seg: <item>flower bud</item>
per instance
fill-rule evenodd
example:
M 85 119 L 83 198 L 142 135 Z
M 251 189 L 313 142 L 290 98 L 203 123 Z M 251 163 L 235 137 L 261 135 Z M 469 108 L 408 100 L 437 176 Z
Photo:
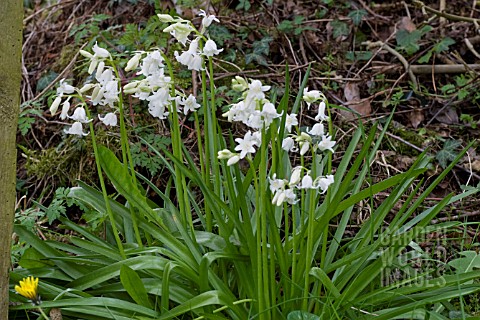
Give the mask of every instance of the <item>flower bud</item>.
M 136 53 L 127 63 L 127 67 L 126 65 L 125 71 L 131 71 L 137 68 L 139 64 L 139 62 L 141 58 L 141 54 L 140 53 Z
M 300 181 L 300 177 L 302 169 L 302 167 L 298 166 L 293 169 L 291 177 L 289 183 L 290 186 L 298 184 Z
M 61 102 L 61 97 L 56 97 L 51 106 L 50 107 L 50 112 L 52 115 L 56 113 Z
M 174 22 L 175 20 L 171 15 L 165 14 L 157 14 L 157 16 L 161 22 L 168 23 Z

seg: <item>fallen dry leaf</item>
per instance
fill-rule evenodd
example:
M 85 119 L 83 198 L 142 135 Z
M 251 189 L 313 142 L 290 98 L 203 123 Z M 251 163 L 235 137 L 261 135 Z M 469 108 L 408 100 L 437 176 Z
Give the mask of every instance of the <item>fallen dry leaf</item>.
M 358 84 L 354 82 L 348 82 L 345 87 L 344 90 L 344 94 L 347 101 L 347 102 L 356 101 L 360 100 L 360 92 Z
M 405 30 L 411 33 L 412 32 L 415 30 L 416 30 L 416 26 L 413 22 L 409 17 L 403 17 L 400 22 L 398 26 L 398 29 L 401 30 Z
M 458 124 L 459 122 L 459 118 L 456 109 L 453 107 L 449 106 L 443 110 L 436 116 L 436 120 L 441 123 L 446 124 Z M 437 111 L 438 113 L 438 109 L 433 111 L 435 115 Z
M 407 115 L 413 128 L 418 128 L 419 124 L 425 120 L 425 115 L 423 109 L 417 108 L 419 109 L 415 109 Z
M 474 160 L 471 164 L 471 169 L 477 172 L 480 172 L 480 160 Z M 468 169 L 470 169 L 470 167 L 467 162 L 467 164 L 465 164 L 465 167 Z
M 347 102 L 346 106 L 350 109 L 356 112 L 362 116 L 367 116 L 371 114 L 372 110 L 370 102 L 368 99 L 361 100 L 360 96 L 360 92 L 358 84 L 354 82 L 350 82 L 345 85 L 344 91 L 344 95 Z M 352 120 L 358 118 L 354 113 L 339 109 L 339 113 L 343 116 L 348 120 Z

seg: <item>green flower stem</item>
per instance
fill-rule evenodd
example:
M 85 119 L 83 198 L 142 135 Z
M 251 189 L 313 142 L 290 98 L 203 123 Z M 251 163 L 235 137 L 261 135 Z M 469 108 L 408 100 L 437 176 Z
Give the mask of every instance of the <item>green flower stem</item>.
M 308 305 L 308 299 L 310 291 L 310 278 L 309 273 L 312 266 L 313 256 L 314 235 L 315 215 L 316 196 L 317 192 L 314 188 L 308 191 L 309 195 L 308 211 L 307 234 L 307 239 L 305 255 L 305 275 L 304 290 L 303 299 L 302 306 L 303 304 L 302 310 L 307 311 Z M 316 157 L 313 151 L 312 168 L 312 172 L 316 173 Z
M 98 154 L 98 147 L 96 141 L 96 137 L 94 131 L 93 121 L 89 122 L 90 133 L 92 140 L 92 144 L 94 151 L 96 165 L 99 179 L 106 208 L 107 213 L 111 223 L 112 229 L 117 245 L 119 252 L 123 259 L 127 258 L 126 257 L 121 239 L 120 238 L 119 233 L 117 229 L 115 219 L 111 207 L 105 184 L 102 173 L 102 171 Z M 86 112 L 87 118 L 91 118 L 90 111 L 88 107 L 85 108 Z M 81 95 L 80 98 L 86 106 L 87 105 Z
M 49 317 L 46 315 L 41 307 L 38 307 L 38 309 L 42 316 L 47 320 L 49 320 Z
M 202 137 L 201 128 L 198 115 L 198 111 L 193 113 L 194 115 L 195 127 L 197 138 L 197 145 L 199 157 L 200 167 L 200 171 L 202 175 L 204 182 L 205 180 L 205 167 L 204 158 L 202 154 L 203 152 L 203 148 Z
M 193 223 L 188 196 L 188 191 L 184 174 L 183 174 L 178 165 L 174 164 L 175 172 L 175 184 L 177 191 L 176 193 L 178 198 L 180 217 L 181 222 L 186 228 L 190 229 L 191 236 L 194 237 L 194 230 Z M 170 106 L 169 115 L 172 131 L 171 138 L 172 136 L 172 147 L 174 156 L 181 162 L 183 162 L 183 157 L 182 142 L 179 121 L 175 100 L 173 100 Z M 171 95 L 175 95 L 175 79 L 172 66 L 170 61 L 166 55 L 162 53 L 162 55 L 167 65 L 172 83 L 170 91 Z
M 129 145 L 128 136 L 126 130 L 124 115 L 123 93 L 123 89 L 119 80 L 119 91 L 120 91 L 118 104 L 119 112 L 120 131 L 121 137 L 122 159 L 124 164 L 130 167 L 131 176 L 133 185 L 135 186 L 137 185 L 136 176 L 134 165 Z M 135 235 L 136 240 L 140 248 L 144 246 L 140 235 L 135 209 L 132 205 L 129 208 L 130 212 Z M 110 61 L 115 73 L 117 79 L 121 79 L 118 71 L 114 62 Z
M 269 227 L 267 212 L 267 198 L 264 193 L 268 190 L 267 183 L 267 151 L 268 143 L 265 138 L 266 136 L 265 128 L 261 130 L 262 141 L 260 149 L 259 184 L 256 189 L 256 193 L 258 193 L 259 202 L 257 202 L 257 206 L 259 209 L 255 214 L 260 216 L 260 225 L 257 226 L 257 232 L 261 232 L 262 269 L 263 277 L 263 287 L 265 299 L 265 309 L 269 311 L 272 304 L 270 292 L 269 279 L 269 262 L 268 258 L 269 252 L 267 239 L 268 225 Z M 267 311 L 266 316 L 267 319 L 271 319 L 271 313 Z M 270 221 L 270 224 L 275 225 L 275 221 Z M 272 261 L 275 256 L 271 256 Z
M 213 58 L 209 56 L 209 64 L 210 88 L 210 92 L 211 118 L 212 116 L 211 127 L 209 133 L 211 136 L 213 149 L 211 150 L 212 154 L 212 164 L 214 180 L 214 190 L 216 194 L 222 196 L 223 191 L 221 187 L 221 181 L 219 164 L 217 158 L 218 149 L 219 143 L 217 143 L 218 139 L 222 136 L 219 134 L 217 117 L 216 115 L 215 92 L 215 86 L 213 77 L 214 73 L 213 66 Z
M 256 259 L 252 265 L 256 266 L 256 273 L 257 277 L 256 282 L 257 287 L 258 319 L 261 320 L 266 320 L 265 309 L 265 298 L 264 291 L 263 278 L 262 251 L 262 246 L 261 231 L 260 231 L 262 227 L 261 223 L 262 221 L 260 208 L 256 207 L 259 208 L 253 213 L 255 216 L 255 222 L 256 254 L 251 256 L 253 258 L 255 255 Z M 245 158 L 248 160 L 253 176 L 254 187 L 255 193 L 255 202 L 258 207 L 260 200 L 260 190 L 258 184 L 258 178 L 254 164 L 249 155 Z
M 211 189 L 212 187 L 211 178 L 210 180 L 211 173 L 209 167 L 211 156 L 210 150 L 214 147 L 211 146 L 213 142 L 210 138 L 209 134 L 211 125 L 211 120 L 210 118 L 211 114 L 210 109 L 208 105 L 207 88 L 206 83 L 206 73 L 203 69 L 201 73 L 202 85 L 202 102 L 204 110 L 204 130 L 207 134 L 207 137 L 205 139 L 205 146 L 204 157 L 205 169 L 204 176 L 206 185 Z M 212 232 L 212 228 L 213 222 L 212 213 L 209 206 L 205 203 L 205 208 L 206 232 Z

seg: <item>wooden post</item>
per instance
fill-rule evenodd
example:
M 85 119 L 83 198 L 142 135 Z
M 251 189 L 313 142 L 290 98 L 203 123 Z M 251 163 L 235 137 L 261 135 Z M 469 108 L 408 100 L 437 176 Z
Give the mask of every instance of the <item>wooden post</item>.
M 20 102 L 22 44 L 23 14 L 23 0 L 0 0 L 0 29 L 2 33 L 0 43 L 0 231 L 0 320 L 8 320 L 8 304 L 9 300 L 8 293 L 9 281 L 11 242 L 16 196 L 16 134 Z

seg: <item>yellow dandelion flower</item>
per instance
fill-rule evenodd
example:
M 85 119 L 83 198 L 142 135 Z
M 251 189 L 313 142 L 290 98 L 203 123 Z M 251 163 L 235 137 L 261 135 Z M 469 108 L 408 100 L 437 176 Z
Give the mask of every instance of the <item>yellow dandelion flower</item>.
M 21 295 L 32 301 L 35 305 L 40 303 L 40 298 L 38 294 L 38 281 L 39 279 L 32 276 L 25 278 L 18 283 L 20 284 L 15 286 L 15 291 Z

